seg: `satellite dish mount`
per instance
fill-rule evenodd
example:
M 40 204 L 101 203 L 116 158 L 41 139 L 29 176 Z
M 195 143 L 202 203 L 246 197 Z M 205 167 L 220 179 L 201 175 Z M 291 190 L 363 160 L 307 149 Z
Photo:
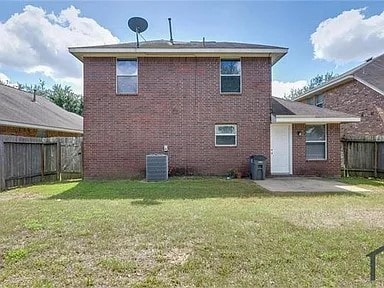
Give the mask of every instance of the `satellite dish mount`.
M 132 31 L 136 33 L 136 35 L 137 49 L 139 46 L 139 34 L 145 31 L 148 27 L 148 23 L 144 18 L 138 17 L 133 17 L 128 20 L 128 26 Z

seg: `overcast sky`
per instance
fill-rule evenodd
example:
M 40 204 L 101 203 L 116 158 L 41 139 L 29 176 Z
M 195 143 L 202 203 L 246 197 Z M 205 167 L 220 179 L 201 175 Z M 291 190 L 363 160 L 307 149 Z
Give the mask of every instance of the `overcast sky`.
M 231 41 L 275 45 L 289 48 L 288 54 L 273 67 L 273 95 L 281 97 L 292 88 L 302 87 L 311 77 L 328 72 L 340 74 L 359 64 L 366 59 L 384 53 L 384 4 L 380 1 L 365 1 L 361 2 L 345 1 L 208 1 L 139 1 L 2 1 L 0 12 L 0 79 L 13 83 L 37 83 L 41 78 L 49 85 L 56 83 L 70 84 L 76 92 L 82 93 L 82 72 L 81 63 L 68 53 L 68 47 L 118 43 L 135 41 L 135 36 L 127 27 L 127 20 L 134 16 L 145 17 L 149 23 L 148 30 L 142 33 L 146 40 L 169 39 L 167 17 L 172 17 L 174 39 L 182 41 L 199 40 L 205 37 L 207 41 Z

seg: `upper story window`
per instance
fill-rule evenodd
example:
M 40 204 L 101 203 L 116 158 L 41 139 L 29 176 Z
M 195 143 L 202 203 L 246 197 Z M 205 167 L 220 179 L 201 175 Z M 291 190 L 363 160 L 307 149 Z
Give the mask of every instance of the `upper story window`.
M 306 103 L 310 105 L 314 105 L 318 107 L 323 108 L 324 106 L 324 95 L 320 94 L 321 95 L 317 95 L 307 99 Z
M 117 59 L 116 64 L 116 90 L 117 94 L 137 94 L 138 90 L 138 70 L 137 59 Z
M 220 125 L 215 125 L 215 146 L 237 146 L 237 125 L 233 124 L 224 124 Z
M 223 93 L 241 93 L 241 61 L 238 59 L 221 59 L 220 72 L 220 92 Z
M 326 160 L 326 125 L 321 124 L 323 125 L 306 125 L 306 159 L 309 160 Z
M 315 98 L 315 106 L 322 108 L 323 108 L 324 104 L 324 95 L 320 94 L 322 95 L 317 95 Z
M 315 105 L 315 97 L 311 97 L 307 99 L 306 102 L 307 104 L 311 105 Z

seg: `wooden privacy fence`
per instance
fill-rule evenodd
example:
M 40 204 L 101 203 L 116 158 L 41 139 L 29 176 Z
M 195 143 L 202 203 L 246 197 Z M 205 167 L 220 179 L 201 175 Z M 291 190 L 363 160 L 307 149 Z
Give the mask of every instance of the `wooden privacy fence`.
M 38 138 L 24 137 L 0 135 L 0 190 L 4 190 L 13 187 L 34 183 L 46 181 L 58 181 L 64 179 L 82 178 L 82 137 Z
M 342 139 L 342 167 L 344 176 L 352 176 L 375 177 L 384 177 L 384 136 L 362 136 L 360 137 L 350 137 Z

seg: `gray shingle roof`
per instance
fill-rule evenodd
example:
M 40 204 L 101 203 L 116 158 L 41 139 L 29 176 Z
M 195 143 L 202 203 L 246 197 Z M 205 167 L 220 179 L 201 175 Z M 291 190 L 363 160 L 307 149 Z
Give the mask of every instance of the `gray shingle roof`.
M 353 74 L 362 79 L 384 92 L 384 54 L 381 55 L 367 62 L 354 72 Z
M 306 117 L 317 118 L 347 118 L 356 117 L 346 113 L 335 111 L 329 109 L 316 107 L 316 106 L 294 101 L 286 100 L 276 97 L 272 97 L 272 113 L 275 115 L 293 115 Z
M 288 49 L 281 47 L 266 45 L 245 43 L 231 42 L 227 42 L 205 41 L 206 42 L 198 41 L 183 42 L 181 41 L 174 41 L 173 44 L 167 40 L 154 40 L 150 41 L 140 41 L 140 48 L 148 48 L 152 49 L 165 48 L 175 49 L 202 48 L 237 49 Z M 78 48 L 136 48 L 137 42 L 131 42 L 129 43 L 122 43 L 116 44 L 95 46 L 81 47 L 75 47 Z
M 206 57 L 216 56 L 221 57 L 223 56 L 240 57 L 244 56 L 249 57 L 270 57 L 273 65 L 287 53 L 289 49 L 281 47 L 266 45 L 246 43 L 228 42 L 204 41 L 195 41 L 185 42 L 175 41 L 172 43 L 167 40 L 155 40 L 151 41 L 141 41 L 138 48 L 136 42 L 84 47 L 70 47 L 68 51 L 81 61 L 86 57 L 149 57 L 154 56 L 177 57 L 181 56 L 186 57 L 195 57 L 199 56 Z
M 26 127 L 31 127 L 58 131 L 83 133 L 83 117 L 67 111 L 63 109 L 41 96 L 36 96 L 36 102 L 32 102 L 33 94 L 29 93 L 10 87 L 0 84 L 0 125 L 6 125 L 3 123 L 8 123 L 9 126 Z
M 303 99 L 319 94 L 335 86 L 345 82 L 353 80 L 353 79 L 360 80 L 360 79 L 364 81 L 375 88 L 384 95 L 384 54 L 367 60 L 362 64 L 336 77 L 328 82 L 309 91 L 303 95 L 299 96 L 296 100 Z

